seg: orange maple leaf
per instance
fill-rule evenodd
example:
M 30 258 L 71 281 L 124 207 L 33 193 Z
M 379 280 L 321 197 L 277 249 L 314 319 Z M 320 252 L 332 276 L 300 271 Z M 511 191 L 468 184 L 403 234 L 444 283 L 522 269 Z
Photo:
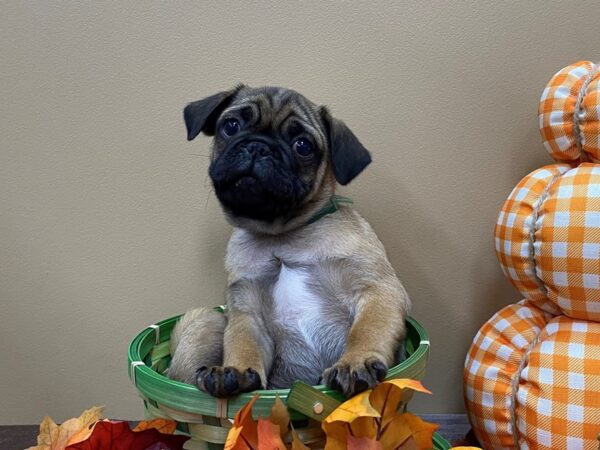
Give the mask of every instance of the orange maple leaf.
M 285 450 L 289 448 L 292 450 L 309 450 L 309 448 L 302 443 L 297 433 L 291 428 L 291 443 L 286 444 L 285 438 L 289 439 L 290 419 L 289 413 L 286 406 L 277 395 L 270 414 L 269 418 L 259 418 L 257 422 L 252 419 L 251 411 L 252 406 L 258 397 L 257 394 L 251 401 L 238 411 L 234 419 L 233 425 L 228 434 L 225 445 L 225 450 Z
M 156 419 L 140 421 L 137 425 L 133 430 L 135 432 L 141 431 L 153 428 L 164 434 L 173 434 L 176 429 L 176 425 L 177 425 L 175 421 L 162 418 L 156 418 Z
M 281 438 L 279 425 L 272 423 L 270 420 L 259 418 L 257 427 L 258 435 L 258 450 L 286 450 L 287 448 Z
M 258 443 L 257 424 L 252 417 L 252 407 L 258 398 L 256 394 L 248 403 L 237 412 L 234 418 L 233 426 L 229 432 L 225 443 L 224 450 L 252 450 L 257 449 Z
M 428 423 L 413 415 L 399 412 L 415 391 L 430 393 L 419 381 L 406 379 L 395 379 L 382 382 L 371 391 L 366 391 L 348 400 L 333 411 L 323 422 L 322 427 L 327 437 L 325 450 L 342 450 L 360 442 L 369 448 L 384 448 L 427 449 L 433 447 L 432 437 L 438 425 Z M 373 441 L 378 442 L 381 447 L 373 447 Z M 355 439 L 364 439 L 359 441 Z

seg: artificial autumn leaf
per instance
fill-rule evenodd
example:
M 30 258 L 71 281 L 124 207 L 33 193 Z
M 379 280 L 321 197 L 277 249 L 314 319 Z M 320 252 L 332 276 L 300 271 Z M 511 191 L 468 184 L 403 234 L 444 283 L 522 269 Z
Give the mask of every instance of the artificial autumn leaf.
M 101 419 L 86 427 L 82 428 L 81 430 L 70 437 L 66 445 L 68 446 L 85 440 L 91 435 L 96 424 L 102 421 L 107 421 L 110 419 Z
M 259 418 L 257 427 L 258 441 L 258 450 L 286 450 L 286 446 L 283 442 L 280 435 L 280 429 L 279 425 L 273 423 L 267 419 Z
M 374 439 L 377 435 L 377 423 L 376 419 L 380 419 L 380 414 L 369 404 L 369 392 L 366 391 L 346 401 L 336 408 L 322 423 L 322 428 L 327 437 L 326 441 L 325 450 L 342 450 L 346 448 L 347 444 L 347 435 L 353 435 L 370 439 Z
M 404 448 L 409 449 L 413 447 L 413 441 L 417 448 L 433 448 L 432 436 L 437 426 L 423 421 L 407 413 L 403 414 L 398 412 L 399 405 L 409 399 L 413 391 L 430 393 L 419 381 L 405 379 L 395 379 L 382 382 L 372 390 L 364 392 L 346 401 L 330 414 L 323 422 L 322 427 L 327 437 L 325 450 L 343 450 L 349 445 L 348 437 L 379 441 L 382 448 Z
M 156 429 L 160 432 L 166 434 L 173 434 L 176 429 L 176 425 L 177 425 L 175 421 L 162 418 L 158 418 L 150 420 L 140 421 L 137 425 L 133 430 L 135 432 L 141 431 L 152 428 Z
M 391 379 L 382 383 L 372 390 L 369 396 L 370 404 L 381 414 L 382 420 L 382 426 L 385 426 L 388 420 L 397 414 L 398 408 L 401 402 L 407 403 L 411 396 L 414 390 L 415 391 L 431 394 L 431 391 L 427 390 L 419 381 L 410 379 Z
M 372 407 L 369 401 L 369 395 L 371 391 L 365 391 L 351 398 L 337 407 L 322 423 L 322 428 L 327 436 L 325 450 L 336 449 L 345 449 L 347 444 L 347 435 L 351 434 L 358 437 L 364 437 L 370 439 L 375 439 L 377 435 L 377 420 L 381 417 L 379 412 Z
M 286 436 L 289 427 L 290 419 L 289 413 L 286 406 L 281 400 L 278 394 L 277 395 L 268 420 L 274 424 L 278 425 L 280 429 L 280 436 Z
M 68 438 L 67 433 L 62 433 L 66 436 L 60 436 L 59 426 L 48 416 L 45 416 L 40 424 L 40 428 L 37 440 L 38 445 L 34 447 L 30 447 L 28 450 L 44 450 L 49 449 L 53 450 L 63 448 L 65 444 L 61 445 L 61 442 L 67 443 L 66 442 Z
M 415 439 L 411 436 L 399 446 L 395 448 L 398 450 L 423 450 L 422 448 L 417 446 Z M 433 447 L 427 447 L 429 448 L 427 449 L 431 448 Z
M 347 435 L 347 450 L 383 450 L 384 448 L 379 441 L 362 437 L 355 437 L 351 435 Z
M 232 427 L 228 433 L 224 448 L 224 450 L 252 450 L 257 448 L 258 443 L 257 428 L 257 424 L 252 417 L 252 407 L 258 398 L 256 394 L 248 403 L 237 412 L 234 418 L 234 422 Z
M 245 443 L 241 437 L 242 427 L 232 427 L 228 432 L 226 441 L 224 445 L 224 450 L 253 450 L 250 446 Z
M 293 429 L 292 430 L 292 439 L 291 450 L 310 450 L 300 439 L 297 432 Z
M 141 431 L 135 432 L 131 430 L 127 422 L 117 422 L 103 421 L 96 424 L 91 435 L 87 440 L 68 446 L 65 450 L 102 450 L 106 449 L 117 450 L 147 450 L 153 447 L 163 450 L 182 450 L 184 442 L 188 440 L 189 436 L 166 434 L 160 433 L 157 429 L 151 428 Z
M 409 413 L 403 413 L 390 419 L 381 434 L 381 440 L 385 448 L 396 448 L 407 449 L 411 448 L 424 449 L 429 449 L 433 447 L 433 435 L 437 429 L 438 425 L 426 422 L 417 416 Z M 406 441 L 409 440 L 414 441 L 414 445 L 410 445 Z
M 405 419 L 407 424 L 410 429 L 415 440 L 418 448 L 426 448 L 428 449 L 433 447 L 432 438 L 433 440 L 433 435 L 439 426 L 425 421 L 415 415 L 408 413 L 401 414 Z
M 64 450 L 66 446 L 70 443 L 72 437 L 76 435 L 79 436 L 83 429 L 83 433 L 88 435 L 87 430 L 101 417 L 104 407 L 93 407 L 83 412 L 78 418 L 69 419 L 59 426 L 48 416 L 44 417 L 40 425 L 40 431 L 37 440 L 37 446 L 31 447 L 27 450 Z M 86 435 L 81 439 L 86 439 Z
M 257 422 L 253 421 L 251 412 L 252 406 L 259 396 L 255 395 L 251 401 L 238 411 L 234 419 L 233 426 L 228 433 L 224 449 L 227 450 L 285 450 L 289 448 L 292 450 L 309 450 L 311 449 L 301 442 L 300 438 L 291 425 L 289 413 L 286 406 L 277 395 L 270 414 L 269 418 L 259 418 Z M 292 441 L 286 445 L 284 438 L 288 435 L 288 431 L 291 426 L 291 433 Z
M 380 439 L 382 446 L 386 449 L 394 449 L 403 446 L 410 448 L 409 442 L 412 439 L 412 430 L 407 424 L 403 414 L 399 414 L 387 420 L 386 426 L 381 428 Z

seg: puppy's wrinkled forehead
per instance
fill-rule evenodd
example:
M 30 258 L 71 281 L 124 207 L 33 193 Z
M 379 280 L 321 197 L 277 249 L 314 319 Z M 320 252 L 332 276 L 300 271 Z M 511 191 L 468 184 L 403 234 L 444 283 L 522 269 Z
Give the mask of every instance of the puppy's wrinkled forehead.
M 291 89 L 275 87 L 265 87 L 255 88 L 243 87 L 238 92 L 229 107 L 224 110 L 221 117 L 236 115 L 240 116 L 246 125 L 256 130 L 267 130 L 293 136 L 306 131 L 320 140 L 319 145 L 325 142 L 323 131 L 323 124 L 320 114 L 320 108 L 301 94 Z

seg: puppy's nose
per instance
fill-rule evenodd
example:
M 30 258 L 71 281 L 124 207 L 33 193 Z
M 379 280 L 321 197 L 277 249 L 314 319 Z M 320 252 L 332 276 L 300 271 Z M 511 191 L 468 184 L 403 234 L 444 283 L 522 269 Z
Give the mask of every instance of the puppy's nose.
M 272 156 L 272 151 L 268 144 L 260 141 L 252 141 L 246 145 L 247 151 L 251 154 L 255 154 L 262 157 Z

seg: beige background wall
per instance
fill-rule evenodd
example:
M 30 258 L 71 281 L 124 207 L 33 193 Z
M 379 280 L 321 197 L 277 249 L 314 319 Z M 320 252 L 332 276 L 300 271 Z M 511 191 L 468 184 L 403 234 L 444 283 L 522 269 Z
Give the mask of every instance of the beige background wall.
M 414 301 L 414 314 L 431 333 L 432 351 L 426 384 L 436 395 L 414 401 L 415 411 L 462 412 L 461 371 L 466 350 L 477 328 L 497 309 L 519 298 L 502 275 L 493 252 L 492 230 L 499 206 L 516 182 L 529 171 L 550 161 L 541 146 L 536 121 L 537 100 L 545 83 L 556 70 L 579 59 L 600 60 L 599 33 L 600 11 L 597 2 L 289 2 L 224 2 L 182 3 L 112 2 L 3 2 L 0 18 L 0 404 L 0 424 L 38 423 L 46 413 L 61 421 L 94 404 L 105 404 L 111 418 L 140 418 L 142 405 L 127 377 L 126 348 L 133 336 L 147 325 L 199 304 L 221 303 L 225 280 L 222 259 L 229 231 L 206 179 L 208 139 L 186 143 L 181 111 L 184 104 L 238 83 L 286 85 L 330 106 L 334 113 L 345 120 L 374 154 L 374 164 L 345 191 L 378 232 L 397 271 Z

